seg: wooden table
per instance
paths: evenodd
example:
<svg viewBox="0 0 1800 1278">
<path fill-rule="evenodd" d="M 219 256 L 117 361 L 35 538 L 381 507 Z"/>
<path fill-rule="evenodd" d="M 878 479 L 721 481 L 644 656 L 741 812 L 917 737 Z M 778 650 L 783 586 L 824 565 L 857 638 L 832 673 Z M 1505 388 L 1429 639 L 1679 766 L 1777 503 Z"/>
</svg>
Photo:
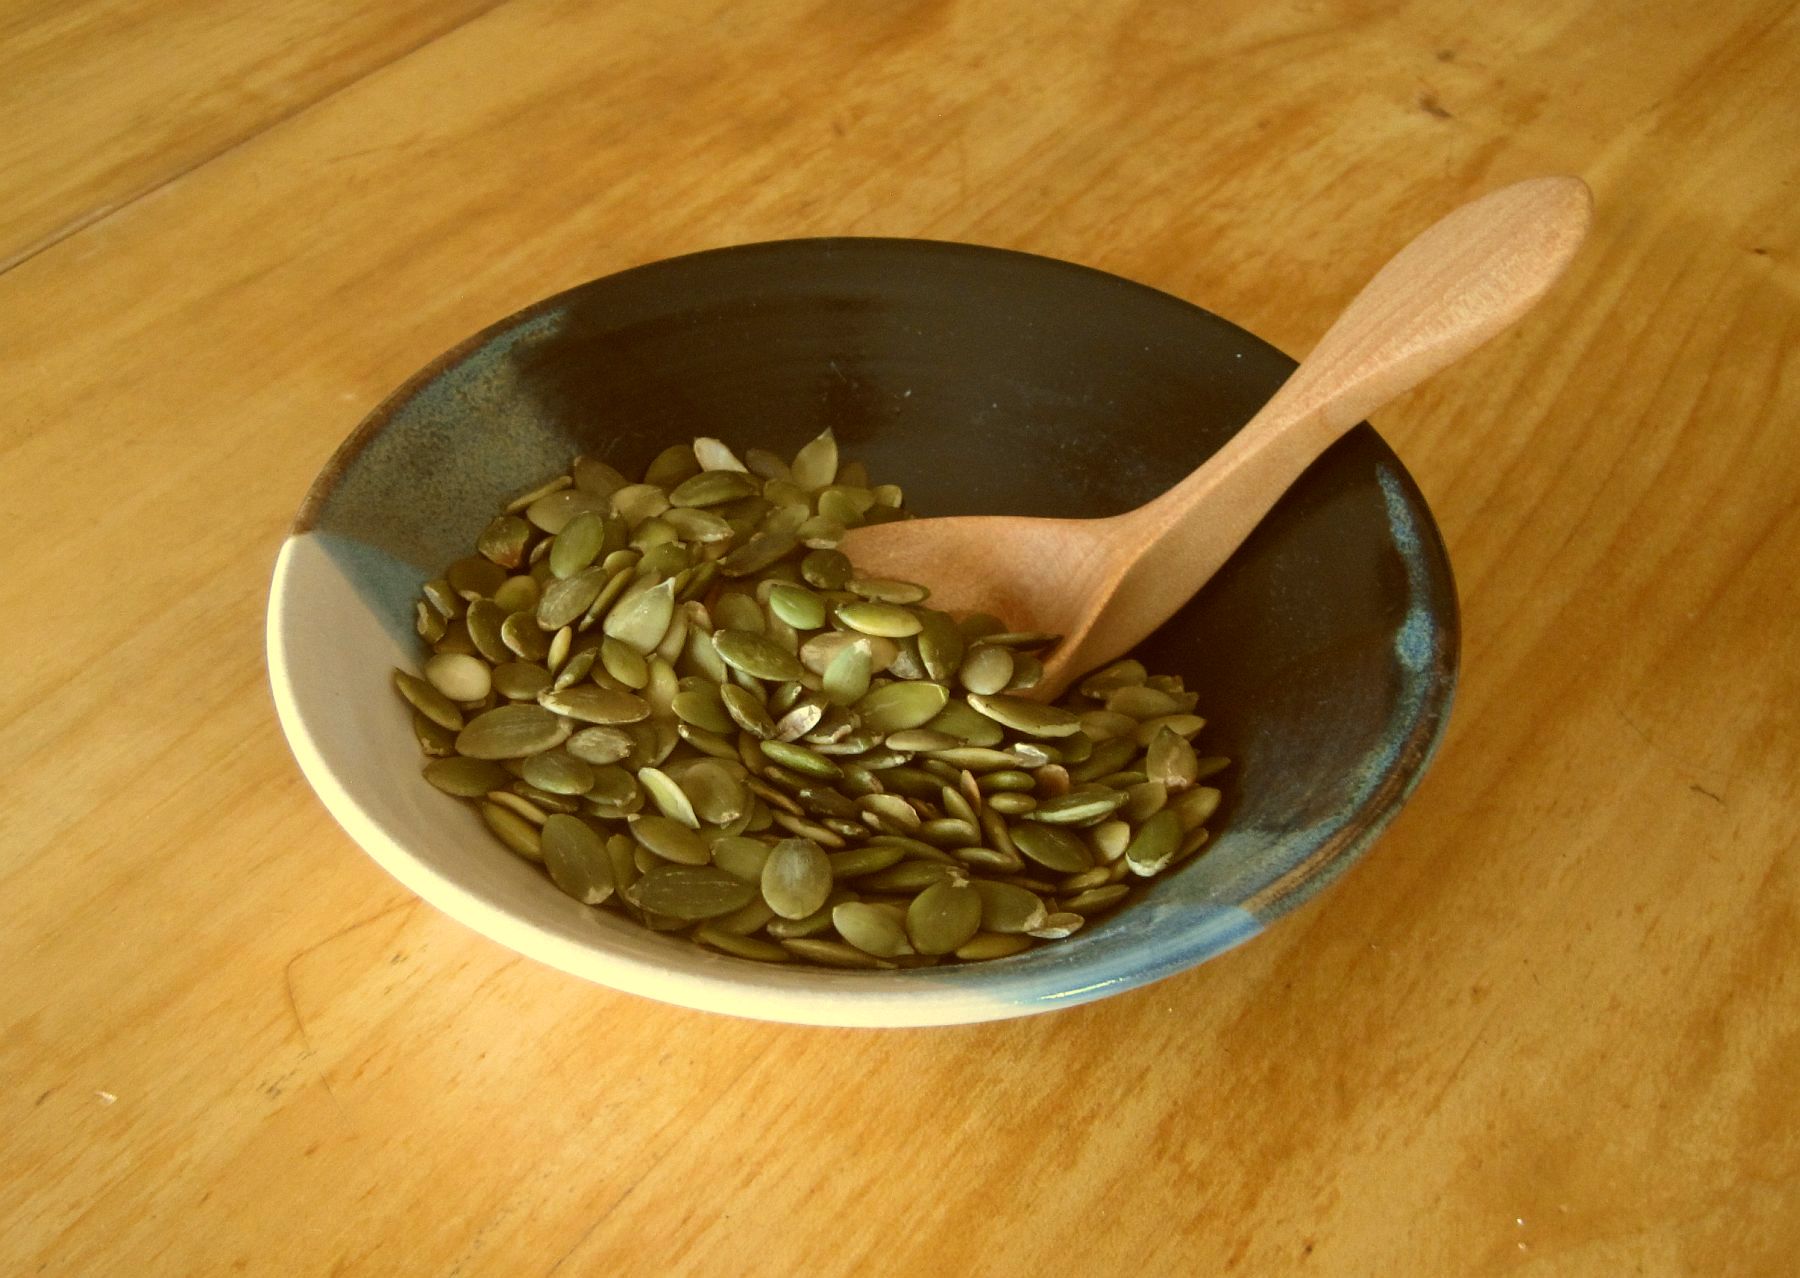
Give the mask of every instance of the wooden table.
<svg viewBox="0 0 1800 1278">
<path fill-rule="evenodd" d="M 1460 1274 L 1791 1273 L 1800 1240 L 1800 862 L 1796 861 L 1800 439 L 1800 11 L 1774 0 L 1411 2 L 578 4 L 548 0 L 14 1 L 0 17 L 0 612 L 9 626 L 1 678 L 0 1271 L 10 1274 Z M 376 400 L 440 349 L 536 297 L 634 263 L 729 242 L 830 233 L 919 235 L 1008 245 L 1086 262 L 1185 296 L 1299 352 L 1392 249 L 1453 204 L 1512 179 L 1554 170 L 1583 174 L 1598 195 L 1597 234 L 1560 289 L 1527 323 L 1377 418 L 1439 512 L 1465 602 L 1464 676 L 1449 739 L 1410 808 L 1347 880 L 1248 947 L 1151 989 L 1042 1018 L 941 1031 L 866 1034 L 708 1017 L 613 994 L 522 960 L 418 903 L 354 848 L 307 789 L 274 723 L 260 631 L 272 556 L 315 469 Z"/>
</svg>

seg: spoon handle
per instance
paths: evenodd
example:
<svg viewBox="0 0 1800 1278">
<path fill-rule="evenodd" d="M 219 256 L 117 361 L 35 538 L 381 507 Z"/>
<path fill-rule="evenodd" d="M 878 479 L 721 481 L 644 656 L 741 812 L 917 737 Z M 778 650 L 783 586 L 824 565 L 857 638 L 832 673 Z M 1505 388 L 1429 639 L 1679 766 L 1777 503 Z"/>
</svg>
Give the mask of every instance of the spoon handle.
<svg viewBox="0 0 1800 1278">
<path fill-rule="evenodd" d="M 1074 670 L 1086 659 L 1126 651 L 1175 611 L 1219 568 L 1306 467 L 1345 432 L 1377 409 L 1508 327 L 1542 297 L 1571 261 L 1591 221 L 1591 194 L 1575 177 L 1543 177 L 1504 187 L 1455 210 L 1408 244 L 1355 297 L 1302 364 L 1252 420 L 1196 471 L 1160 497 L 1118 520 L 1137 553 L 1115 580 L 1104 608 L 1069 656 Z"/>
</svg>

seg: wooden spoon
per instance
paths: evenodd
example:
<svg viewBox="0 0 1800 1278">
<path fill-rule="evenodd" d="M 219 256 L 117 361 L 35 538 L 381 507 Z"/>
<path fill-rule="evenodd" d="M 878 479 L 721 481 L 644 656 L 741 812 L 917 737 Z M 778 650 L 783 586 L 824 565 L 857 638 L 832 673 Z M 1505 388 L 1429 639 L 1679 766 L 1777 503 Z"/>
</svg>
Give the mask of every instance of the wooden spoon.
<svg viewBox="0 0 1800 1278">
<path fill-rule="evenodd" d="M 1310 463 L 1353 425 L 1512 324 L 1545 293 L 1571 260 L 1591 223 L 1592 195 L 1578 177 L 1544 177 L 1506 186 L 1452 212 L 1407 245 L 1365 286 L 1276 394 L 1237 434 L 1177 486 L 1135 510 L 1100 520 L 971 515 L 898 522 L 851 530 L 842 546 L 864 576 L 898 577 L 931 586 L 933 606 L 956 612 L 984 610 L 1012 628 L 1062 635 L 1032 696 L 1052 699 L 1075 677 L 1127 652 L 1184 604 L 1214 574 Z"/>
</svg>

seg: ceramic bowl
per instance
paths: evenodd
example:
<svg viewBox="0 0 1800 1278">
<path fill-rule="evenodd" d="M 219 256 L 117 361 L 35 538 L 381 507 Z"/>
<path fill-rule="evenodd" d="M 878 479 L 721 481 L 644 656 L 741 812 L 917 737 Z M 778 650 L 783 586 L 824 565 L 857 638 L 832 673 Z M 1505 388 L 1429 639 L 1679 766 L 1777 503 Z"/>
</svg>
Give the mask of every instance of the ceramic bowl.
<svg viewBox="0 0 1800 1278">
<path fill-rule="evenodd" d="M 389 671 L 417 660 L 411 610 L 421 583 L 468 549 L 497 504 L 588 453 L 632 472 L 668 443 L 705 435 L 789 453 L 828 425 L 879 482 L 899 482 L 916 512 L 1106 516 L 1144 502 L 1190 471 L 1249 418 L 1291 371 L 1292 361 L 1246 331 L 1177 298 L 1082 266 L 1009 251 L 917 240 L 839 238 L 761 243 L 661 261 L 590 282 L 525 309 L 468 340 L 413 377 L 360 425 L 315 480 L 278 559 L 268 615 L 268 659 L 283 728 L 308 779 L 349 835 L 410 890 L 478 932 L 527 956 L 610 987 L 698 1009 L 785 1021 L 864 1027 L 971 1022 L 1067 1007 L 1158 981 L 1245 941 L 1332 881 L 1373 841 L 1418 782 L 1445 725 L 1455 679 L 1458 633 L 1452 574 L 1430 512 L 1404 468 L 1368 425 L 1351 431 L 1303 476 L 1227 566 L 1136 653 L 1154 671 L 1180 673 L 1199 694 L 1203 753 L 1231 756 L 1209 850 L 1075 938 L 988 963 L 870 973 L 767 965 L 721 955 L 576 903 L 490 838 L 473 811 L 430 788 Z"/>
</svg>

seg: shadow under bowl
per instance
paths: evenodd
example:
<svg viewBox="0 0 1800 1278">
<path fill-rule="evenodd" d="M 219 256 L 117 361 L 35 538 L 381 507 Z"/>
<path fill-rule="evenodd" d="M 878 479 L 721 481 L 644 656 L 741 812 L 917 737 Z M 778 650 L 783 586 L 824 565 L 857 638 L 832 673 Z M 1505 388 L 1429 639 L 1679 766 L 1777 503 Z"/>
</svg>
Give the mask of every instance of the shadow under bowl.
<svg viewBox="0 0 1800 1278">
<path fill-rule="evenodd" d="M 402 884 L 477 931 L 545 963 L 622 990 L 696 1008 L 783 1021 L 870 1026 L 945 1024 L 1013 1016 L 1081 1003 L 1167 977 L 1240 943 L 1332 881 L 1377 836 L 1418 782 L 1445 726 L 1457 673 L 1456 591 L 1441 539 L 1417 486 L 1370 426 L 1359 426 L 1316 461 L 1214 580 L 1135 652 L 1154 671 L 1180 674 L 1199 695 L 1202 753 L 1231 757 L 1210 848 L 1128 905 L 1069 940 L 989 963 L 879 973 L 765 965 L 718 954 L 578 904 L 493 841 L 474 813 L 421 782 L 417 748 L 388 675 L 418 660 L 411 610 L 421 584 L 468 550 L 497 505 L 589 453 L 632 474 L 666 445 L 706 435 L 789 454 L 827 426 L 878 482 L 900 483 L 914 512 L 1105 516 L 1142 504 L 1188 473 L 1249 419 L 1293 369 L 1293 361 L 1247 332 L 1175 297 L 1089 268 L 1012 251 L 920 240 L 837 238 L 751 244 L 660 261 L 578 286 L 493 325 L 417 374 L 364 421 L 316 479 L 278 561 L 270 603 L 267 651 L 281 722 L 305 774 L 340 824 Z"/>
</svg>

